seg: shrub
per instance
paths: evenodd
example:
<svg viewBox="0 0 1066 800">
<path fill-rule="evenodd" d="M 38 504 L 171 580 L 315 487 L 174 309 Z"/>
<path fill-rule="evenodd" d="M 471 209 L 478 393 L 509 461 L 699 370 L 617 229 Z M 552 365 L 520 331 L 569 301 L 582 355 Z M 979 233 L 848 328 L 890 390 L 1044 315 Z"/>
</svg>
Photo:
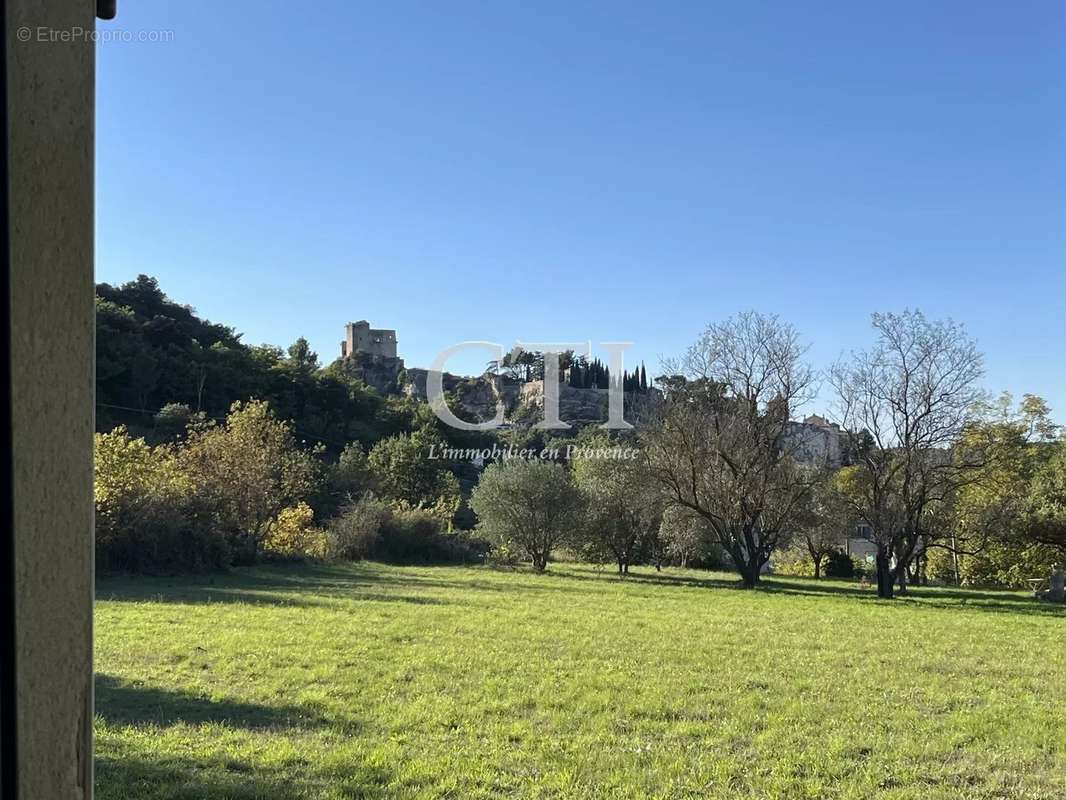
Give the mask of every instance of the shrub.
<svg viewBox="0 0 1066 800">
<path fill-rule="evenodd" d="M 296 505 L 283 509 L 269 525 L 267 535 L 264 541 L 264 549 L 274 554 L 289 557 L 298 557 L 321 558 L 326 556 L 328 552 L 326 534 L 313 526 L 314 512 L 304 501 Z"/>
<path fill-rule="evenodd" d="M 773 562 L 774 574 L 799 577 L 814 577 L 815 573 L 811 557 L 805 546 L 801 545 L 776 553 Z M 863 571 L 850 556 L 840 549 L 832 549 L 824 559 L 822 574 L 826 577 L 849 579 L 861 577 Z"/>
<path fill-rule="evenodd" d="M 376 444 L 367 457 L 367 465 L 375 485 L 382 495 L 392 501 L 404 500 L 413 505 L 425 502 L 435 504 L 441 501 L 453 504 L 452 515 L 458 508 L 460 492 L 457 478 L 447 468 L 447 463 L 438 456 L 434 458 L 430 457 L 431 449 L 440 450 L 445 441 L 434 431 L 426 426 L 409 435 L 403 434 L 384 439 Z"/>
<path fill-rule="evenodd" d="M 368 492 L 357 500 L 346 503 L 329 523 L 327 527 L 327 553 L 332 558 L 355 561 L 373 557 L 377 551 L 380 532 L 389 511 L 387 504 L 376 498 L 372 493 Z"/>
<path fill-rule="evenodd" d="M 167 403 L 160 411 L 155 414 L 154 419 L 157 433 L 171 439 L 183 435 L 194 418 L 193 412 L 187 404 L 177 403 Z"/>
<path fill-rule="evenodd" d="M 775 552 L 772 560 L 773 574 L 778 575 L 800 577 L 813 577 L 814 573 L 813 564 L 805 549 L 795 548 Z"/>
<path fill-rule="evenodd" d="M 220 527 L 229 535 L 237 563 L 253 563 L 262 544 L 270 524 L 284 508 L 297 504 L 313 494 L 320 484 L 319 466 L 311 453 L 301 449 L 296 442 L 289 424 L 278 420 L 265 402 L 251 401 L 247 403 L 234 403 L 224 425 L 206 425 L 191 431 L 186 442 L 177 451 L 181 468 L 196 489 L 217 510 Z"/>
<path fill-rule="evenodd" d="M 442 519 L 451 513 L 436 506 L 428 508 L 400 501 L 390 505 L 367 492 L 362 498 L 346 505 L 327 527 L 328 551 L 333 558 L 352 560 L 371 558 L 400 563 L 466 563 L 483 561 L 488 550 L 487 543 L 466 533 L 444 533 Z"/>
<path fill-rule="evenodd" d="M 826 559 L 824 572 L 827 577 L 850 579 L 856 576 L 856 565 L 852 558 L 842 550 L 834 549 L 829 554 Z"/>
<path fill-rule="evenodd" d="M 317 499 L 316 506 L 320 513 L 330 517 L 345 503 L 356 499 L 372 488 L 372 483 L 365 452 L 359 442 L 351 442 L 344 448 L 336 462 L 327 468 L 323 489 Z"/>
<path fill-rule="evenodd" d="M 385 560 L 403 563 L 466 563 L 483 561 L 488 550 L 487 543 L 465 532 L 455 533 L 444 532 L 445 522 L 451 518 L 450 504 L 444 507 L 439 504 L 432 507 L 411 506 L 403 502 L 393 505 L 383 524 L 379 537 L 380 557 Z"/>
<path fill-rule="evenodd" d="M 411 506 L 405 503 L 401 503 L 390 509 L 383 522 L 379 537 L 380 556 L 385 560 L 398 562 L 429 561 L 437 560 L 441 527 L 440 519 L 427 509 Z"/>
<path fill-rule="evenodd" d="M 96 434 L 94 449 L 96 532 L 96 559 L 100 571 L 161 572 L 204 569 L 227 565 L 232 555 L 226 540 L 219 532 L 213 508 L 194 488 L 179 469 L 172 448 L 165 446 L 150 447 L 143 438 L 132 438 L 121 425 L 109 434 Z"/>
</svg>

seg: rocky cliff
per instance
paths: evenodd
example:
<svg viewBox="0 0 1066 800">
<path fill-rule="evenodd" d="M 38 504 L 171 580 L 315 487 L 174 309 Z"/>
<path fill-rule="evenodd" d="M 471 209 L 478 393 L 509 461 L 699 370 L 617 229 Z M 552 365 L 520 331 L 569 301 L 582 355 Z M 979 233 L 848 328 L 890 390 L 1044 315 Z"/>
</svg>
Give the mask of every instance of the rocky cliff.
<svg viewBox="0 0 1066 800">
<path fill-rule="evenodd" d="M 342 357 L 339 361 L 344 371 L 348 374 L 383 394 L 394 394 L 400 391 L 400 378 L 404 370 L 404 362 L 402 358 L 391 356 L 387 356 L 357 351 L 351 355 Z"/>
<path fill-rule="evenodd" d="M 460 418 L 469 422 L 483 422 L 495 418 L 498 401 L 503 400 L 506 423 L 516 426 L 534 425 L 544 419 L 544 381 L 521 382 L 487 374 L 475 378 L 456 376 L 445 372 L 442 383 L 451 409 Z M 578 388 L 563 384 L 560 388 L 559 416 L 561 420 L 579 428 L 586 425 L 604 423 L 608 416 L 608 390 L 595 388 Z M 405 373 L 402 392 L 425 402 L 427 369 L 410 369 Z M 625 407 L 631 408 L 634 398 L 627 394 Z"/>
</svg>

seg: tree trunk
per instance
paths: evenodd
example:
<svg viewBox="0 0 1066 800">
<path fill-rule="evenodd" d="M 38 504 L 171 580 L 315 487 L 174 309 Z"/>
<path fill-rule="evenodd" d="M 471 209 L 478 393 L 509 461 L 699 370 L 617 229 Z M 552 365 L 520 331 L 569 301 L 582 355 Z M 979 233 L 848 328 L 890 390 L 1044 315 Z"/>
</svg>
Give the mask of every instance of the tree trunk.
<svg viewBox="0 0 1066 800">
<path fill-rule="evenodd" d="M 895 572 L 898 585 L 898 594 L 903 595 L 907 593 L 908 583 L 908 571 L 906 566 L 898 563 Z"/>
<path fill-rule="evenodd" d="M 546 556 L 539 554 L 535 554 L 532 558 L 532 565 L 535 572 L 542 573 L 546 570 Z"/>
<path fill-rule="evenodd" d="M 911 585 L 928 586 L 928 577 L 926 568 L 927 564 L 927 556 L 924 550 L 916 558 L 914 564 L 915 567 Z"/>
<path fill-rule="evenodd" d="M 821 559 L 814 559 L 814 577 L 816 580 L 821 578 L 821 569 L 820 565 Z"/>
<path fill-rule="evenodd" d="M 757 559 L 750 559 L 741 567 L 741 577 L 745 588 L 756 588 L 760 582 L 760 571 L 761 565 Z"/>
<path fill-rule="evenodd" d="M 884 548 L 879 547 L 876 556 L 877 592 L 879 597 L 889 599 L 893 598 L 893 586 L 894 582 L 889 565 L 890 561 L 889 557 Z"/>
</svg>

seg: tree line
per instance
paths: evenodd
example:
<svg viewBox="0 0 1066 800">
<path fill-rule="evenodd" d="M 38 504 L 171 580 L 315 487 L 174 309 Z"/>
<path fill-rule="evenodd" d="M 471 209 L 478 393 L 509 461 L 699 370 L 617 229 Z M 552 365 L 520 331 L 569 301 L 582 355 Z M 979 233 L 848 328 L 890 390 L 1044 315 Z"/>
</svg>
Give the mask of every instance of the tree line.
<svg viewBox="0 0 1066 800">
<path fill-rule="evenodd" d="M 771 558 L 805 549 L 818 575 L 823 562 L 840 561 L 843 542 L 863 537 L 874 547 L 872 574 L 880 596 L 888 598 L 932 577 L 957 583 L 1019 584 L 1049 572 L 1052 563 L 1066 555 L 1066 446 L 1044 400 L 1027 394 L 1017 406 L 1007 394 L 991 401 L 981 387 L 982 355 L 960 324 L 928 319 L 918 312 L 873 315 L 874 344 L 841 360 L 828 372 L 849 464 L 835 470 L 806 458 L 791 420 L 814 395 L 818 375 L 805 361 L 805 348 L 795 328 L 775 317 L 749 312 L 710 326 L 660 381 L 663 401 L 646 405 L 635 436 L 643 457 L 636 463 L 576 464 L 568 473 L 517 464 L 491 466 L 473 493 L 473 507 L 493 540 L 519 544 L 535 567 L 543 569 L 551 547 L 582 527 L 574 502 L 555 502 L 542 509 L 523 481 L 544 481 L 558 498 L 566 475 L 595 502 L 594 538 L 613 554 L 623 572 L 642 541 L 653 554 L 706 552 L 708 544 L 724 555 L 745 586 L 756 587 Z"/>
<path fill-rule="evenodd" d="M 613 384 L 610 367 L 597 358 L 591 358 L 570 349 L 556 354 L 560 384 L 583 389 L 610 389 Z M 491 373 L 508 377 L 513 380 L 526 382 L 543 380 L 545 375 L 545 356 L 543 352 L 517 347 L 501 359 L 488 362 L 488 369 Z M 624 392 L 645 393 L 650 389 L 645 365 L 642 361 L 641 366 L 631 371 L 624 369 L 620 378 L 616 376 L 614 380 L 620 383 Z"/>
<path fill-rule="evenodd" d="M 1019 584 L 1066 554 L 1066 451 L 1046 404 L 1037 397 L 988 399 L 981 389 L 982 356 L 961 326 L 911 313 L 873 315 L 873 343 L 828 370 L 848 464 L 835 471 L 804 458 L 792 421 L 814 394 L 820 375 L 810 366 L 798 331 L 776 317 L 749 312 L 711 325 L 656 381 L 659 391 L 627 406 L 636 430 L 609 433 L 590 426 L 574 434 L 587 450 L 624 443 L 640 453 L 636 459 L 511 460 L 480 467 L 426 458 L 431 447 L 505 444 L 566 451 L 544 431 L 524 427 L 468 434 L 442 425 L 424 403 L 378 395 L 334 365 L 322 367 L 304 339 L 287 348 L 245 345 L 231 328 L 200 320 L 190 308 L 170 302 L 153 279 L 143 276 L 120 287 L 98 286 L 97 540 L 101 568 L 127 570 L 201 569 L 271 557 L 524 560 L 543 571 L 555 554 L 615 563 L 623 575 L 635 563 L 734 568 L 744 586 L 757 586 L 769 563 L 809 562 L 814 572 L 846 573 L 852 564 L 840 548 L 849 537 L 866 537 L 876 553 L 870 571 L 883 597 L 933 578 L 960 583 Z M 566 380 L 597 384 L 610 375 L 601 363 L 563 354 Z M 538 354 L 517 353 L 495 369 L 535 374 Z M 648 385 L 644 366 L 622 378 L 637 393 Z"/>
</svg>

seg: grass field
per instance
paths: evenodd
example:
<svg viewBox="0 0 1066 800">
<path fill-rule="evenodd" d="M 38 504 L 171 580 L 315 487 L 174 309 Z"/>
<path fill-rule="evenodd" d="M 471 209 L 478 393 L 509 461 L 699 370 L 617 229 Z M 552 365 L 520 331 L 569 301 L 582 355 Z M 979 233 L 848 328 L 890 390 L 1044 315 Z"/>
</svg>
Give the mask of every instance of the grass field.
<svg viewBox="0 0 1066 800">
<path fill-rule="evenodd" d="M 554 565 L 546 576 L 478 568 L 408 568 L 361 564 L 350 567 L 259 568 L 196 578 L 101 580 L 97 592 L 97 796 L 103 800 L 194 798 L 518 797 L 603 798 L 1063 798 L 1066 791 L 1066 614 L 1013 593 L 917 590 L 911 598 L 884 602 L 853 584 L 776 579 L 758 593 L 733 589 L 730 575 L 640 569 L 626 581 L 588 566 Z"/>
</svg>

